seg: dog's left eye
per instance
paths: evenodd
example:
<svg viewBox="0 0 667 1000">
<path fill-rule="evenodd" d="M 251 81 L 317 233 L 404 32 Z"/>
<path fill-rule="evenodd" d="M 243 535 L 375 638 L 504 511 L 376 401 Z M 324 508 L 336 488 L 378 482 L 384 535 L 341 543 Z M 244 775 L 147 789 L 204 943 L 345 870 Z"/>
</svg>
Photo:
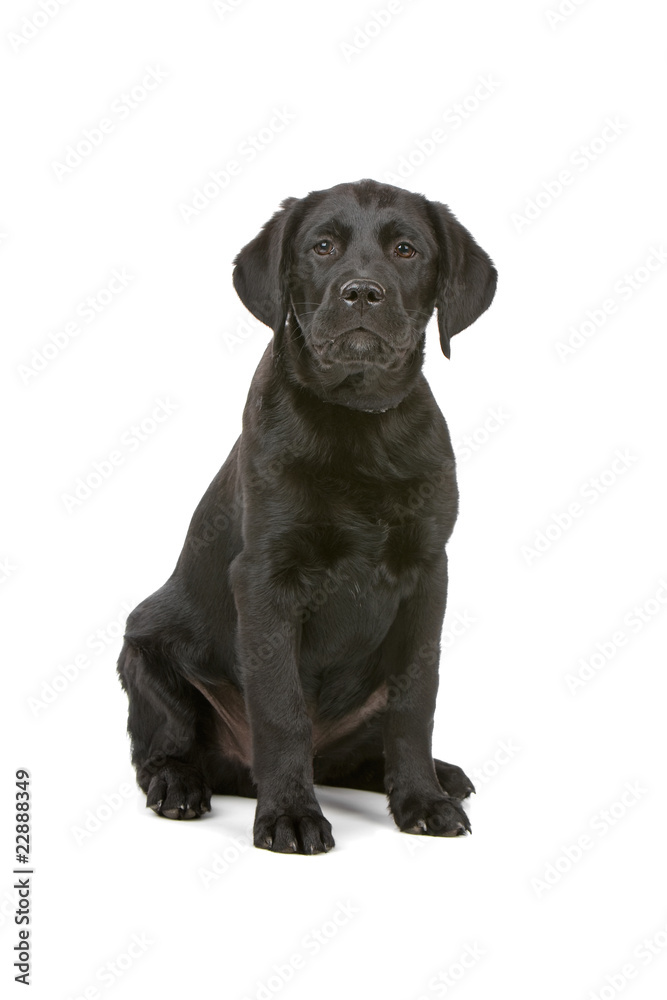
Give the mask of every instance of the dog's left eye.
<svg viewBox="0 0 667 1000">
<path fill-rule="evenodd" d="M 415 248 L 410 244 L 406 242 L 400 242 L 395 248 L 394 253 L 398 256 L 405 258 L 410 258 L 415 256 L 417 252 Z"/>
<path fill-rule="evenodd" d="M 333 253 L 335 248 L 333 243 L 329 240 L 322 240 L 315 244 L 313 248 L 315 252 L 321 255 L 325 255 Z"/>
</svg>

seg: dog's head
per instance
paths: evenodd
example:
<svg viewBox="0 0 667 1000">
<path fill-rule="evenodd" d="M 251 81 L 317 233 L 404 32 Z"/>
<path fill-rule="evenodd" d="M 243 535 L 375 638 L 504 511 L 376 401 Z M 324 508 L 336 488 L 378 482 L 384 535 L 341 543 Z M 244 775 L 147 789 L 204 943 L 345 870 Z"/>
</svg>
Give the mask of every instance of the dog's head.
<svg viewBox="0 0 667 1000">
<path fill-rule="evenodd" d="M 314 192 L 302 199 L 289 198 L 235 259 L 234 286 L 245 306 L 275 332 L 274 349 L 287 365 L 292 378 L 325 400 L 358 409 L 383 409 L 397 405 L 408 392 L 422 366 L 425 327 L 436 307 L 442 352 L 449 358 L 451 337 L 473 323 L 489 306 L 495 293 L 497 274 L 491 260 L 445 205 L 389 185 L 365 180 Z"/>
</svg>

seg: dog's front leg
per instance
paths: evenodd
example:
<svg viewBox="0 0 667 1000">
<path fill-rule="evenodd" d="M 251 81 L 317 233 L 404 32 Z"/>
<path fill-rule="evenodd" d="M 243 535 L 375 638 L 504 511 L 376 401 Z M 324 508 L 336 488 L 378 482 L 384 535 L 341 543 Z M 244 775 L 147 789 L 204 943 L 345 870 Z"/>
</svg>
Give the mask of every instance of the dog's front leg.
<svg viewBox="0 0 667 1000">
<path fill-rule="evenodd" d="M 322 813 L 313 789 L 312 728 L 305 704 L 298 668 L 300 626 L 276 603 L 275 590 L 252 566 L 238 562 L 234 568 L 233 581 L 238 613 L 238 651 L 241 677 L 252 734 L 252 774 L 257 787 L 258 802 L 254 825 L 254 843 L 256 847 L 287 853 L 315 854 L 327 851 L 335 845 L 330 825 Z"/>
<path fill-rule="evenodd" d="M 437 566 L 421 578 L 415 592 L 401 604 L 396 618 L 385 640 L 383 651 L 387 684 L 390 694 L 384 719 L 385 783 L 391 811 L 401 831 L 439 836 L 456 836 L 470 830 L 468 819 L 458 801 L 448 795 L 439 782 L 432 754 L 431 742 L 438 681 L 439 644 L 446 602 L 447 580 L 447 563 L 444 554 Z"/>
</svg>

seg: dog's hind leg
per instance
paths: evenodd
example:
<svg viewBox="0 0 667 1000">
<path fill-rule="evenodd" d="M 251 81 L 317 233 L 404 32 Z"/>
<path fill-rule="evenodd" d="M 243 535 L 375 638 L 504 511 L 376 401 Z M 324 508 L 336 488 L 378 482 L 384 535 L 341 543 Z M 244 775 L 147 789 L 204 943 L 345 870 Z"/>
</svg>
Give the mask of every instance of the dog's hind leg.
<svg viewBox="0 0 667 1000">
<path fill-rule="evenodd" d="M 353 788 L 381 793 L 385 791 L 385 764 L 384 757 L 380 756 L 366 759 L 350 770 L 333 776 L 326 775 L 318 781 L 317 768 L 315 774 L 315 782 L 324 785 Z M 476 791 L 474 785 L 460 767 L 435 759 L 434 764 L 438 781 L 442 789 L 452 798 L 461 801 Z"/>
<path fill-rule="evenodd" d="M 160 654 L 140 648 L 126 639 L 117 665 L 121 683 L 129 698 L 128 730 L 132 747 L 132 761 L 136 770 L 138 784 L 147 795 L 147 803 L 157 814 L 173 819 L 193 819 L 209 811 L 211 791 L 204 775 L 205 752 L 202 728 L 211 709 L 201 694 L 172 668 Z"/>
</svg>

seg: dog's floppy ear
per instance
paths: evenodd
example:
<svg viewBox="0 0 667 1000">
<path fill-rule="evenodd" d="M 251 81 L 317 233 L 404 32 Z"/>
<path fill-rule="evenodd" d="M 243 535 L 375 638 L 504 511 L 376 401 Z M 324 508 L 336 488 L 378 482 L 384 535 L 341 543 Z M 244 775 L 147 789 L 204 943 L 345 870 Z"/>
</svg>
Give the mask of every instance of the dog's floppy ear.
<svg viewBox="0 0 667 1000">
<path fill-rule="evenodd" d="M 436 306 L 438 314 L 438 325 L 442 350 L 446 357 L 450 358 L 450 338 L 473 323 L 491 304 L 496 290 L 497 272 L 489 256 L 476 242 L 470 233 L 456 218 L 446 205 L 436 202 L 428 202 L 429 212 L 438 242 L 440 254 Z"/>
<path fill-rule="evenodd" d="M 287 198 L 281 203 L 281 207 L 262 228 L 259 234 L 238 253 L 234 261 L 233 281 L 234 287 L 242 302 L 255 317 L 275 331 L 281 328 L 286 318 L 289 301 L 287 278 L 288 263 L 284 251 L 287 226 L 292 213 L 291 209 L 299 199 Z"/>
</svg>

